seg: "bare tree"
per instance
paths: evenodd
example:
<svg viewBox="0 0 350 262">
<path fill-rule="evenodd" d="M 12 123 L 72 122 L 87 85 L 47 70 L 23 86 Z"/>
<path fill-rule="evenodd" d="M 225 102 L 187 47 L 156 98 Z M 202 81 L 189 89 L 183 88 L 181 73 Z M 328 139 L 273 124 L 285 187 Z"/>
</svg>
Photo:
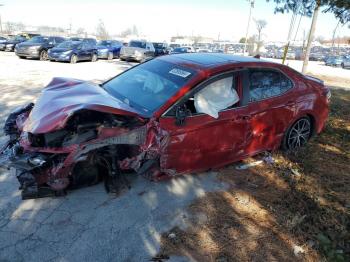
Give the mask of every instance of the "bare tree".
<svg viewBox="0 0 350 262">
<path fill-rule="evenodd" d="M 100 19 L 97 26 L 96 30 L 96 34 L 97 38 L 101 40 L 105 40 L 109 38 L 109 35 L 105 26 L 104 22 Z"/>
<path fill-rule="evenodd" d="M 258 54 L 262 45 L 262 39 L 261 41 L 262 33 L 263 29 L 267 26 L 267 22 L 265 20 L 261 19 L 254 19 L 255 25 L 256 23 L 256 28 L 258 32 L 257 47 L 257 52 Z"/>
</svg>

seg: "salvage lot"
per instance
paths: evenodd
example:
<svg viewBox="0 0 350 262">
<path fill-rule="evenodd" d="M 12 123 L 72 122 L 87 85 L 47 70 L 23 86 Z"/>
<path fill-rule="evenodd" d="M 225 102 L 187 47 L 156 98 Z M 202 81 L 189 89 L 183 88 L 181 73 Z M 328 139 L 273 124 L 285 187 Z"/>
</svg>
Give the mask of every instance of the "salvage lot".
<svg viewBox="0 0 350 262">
<path fill-rule="evenodd" d="M 201 261 L 262 260 L 266 259 L 293 260 L 297 258 L 316 261 L 320 259 L 320 249 L 327 256 L 346 256 L 339 251 L 348 252 L 349 234 L 346 227 L 349 222 L 349 182 L 350 96 L 347 90 L 350 86 L 349 70 L 325 67 L 317 62 L 310 62 L 311 72 L 316 75 L 322 74 L 327 83 L 341 89 L 333 89 L 332 115 L 325 132 L 307 147 L 292 155 L 274 153 L 275 164 L 264 165 L 244 171 L 236 171 L 233 165 L 215 172 L 182 177 L 159 183 L 152 183 L 140 177 L 130 176 L 130 189 L 125 189 L 119 196 L 107 195 L 102 185 L 78 190 L 60 198 L 51 198 L 21 201 L 17 181 L 7 170 L 1 170 L 0 183 L 0 260 L 11 261 L 147 261 L 158 253 L 159 257 L 171 256 L 172 261 Z M 42 88 L 55 76 L 70 77 L 99 82 L 107 79 L 134 65 L 116 60 L 111 61 L 85 62 L 75 64 L 44 62 L 33 60 L 20 60 L 12 53 L 0 52 L 1 126 L 10 111 L 19 105 L 35 100 Z M 331 239 L 337 246 L 320 244 L 320 236 Z M 300 63 L 292 60 L 289 65 L 298 68 Z"/>
</svg>

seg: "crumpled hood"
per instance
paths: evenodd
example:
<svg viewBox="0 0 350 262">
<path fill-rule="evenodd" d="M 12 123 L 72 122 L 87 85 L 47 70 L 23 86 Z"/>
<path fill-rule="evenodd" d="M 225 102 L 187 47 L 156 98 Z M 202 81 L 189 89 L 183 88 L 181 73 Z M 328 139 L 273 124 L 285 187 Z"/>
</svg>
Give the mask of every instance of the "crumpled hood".
<svg viewBox="0 0 350 262">
<path fill-rule="evenodd" d="M 121 101 L 108 94 L 104 89 L 97 85 L 80 80 L 60 78 L 54 78 L 42 92 L 24 125 L 23 130 L 35 134 L 46 133 L 58 130 L 63 128 L 70 117 L 76 112 L 85 109 L 122 115 L 146 117 L 142 115 L 142 113 L 137 111 Z"/>
</svg>

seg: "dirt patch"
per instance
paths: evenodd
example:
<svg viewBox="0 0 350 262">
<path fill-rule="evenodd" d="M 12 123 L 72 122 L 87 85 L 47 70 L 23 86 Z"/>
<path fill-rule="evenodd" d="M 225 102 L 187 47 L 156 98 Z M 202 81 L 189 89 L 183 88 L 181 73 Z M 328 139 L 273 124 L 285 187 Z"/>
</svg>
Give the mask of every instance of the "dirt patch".
<svg viewBox="0 0 350 262">
<path fill-rule="evenodd" d="M 220 170 L 219 178 L 231 185 L 230 191 L 210 193 L 194 202 L 189 208 L 192 223 L 185 229 L 175 228 L 163 234 L 160 256 L 183 255 L 193 261 L 317 261 L 325 259 L 331 261 L 349 261 L 350 257 L 350 99 L 350 92 L 336 88 L 332 93 L 331 111 L 329 120 L 323 133 L 314 139 L 305 147 L 294 153 L 276 152 L 272 155 L 275 161 L 273 164 L 264 164 L 245 170 L 236 170 L 234 165 Z M 244 162 L 254 161 L 263 157 L 258 156 Z"/>
</svg>

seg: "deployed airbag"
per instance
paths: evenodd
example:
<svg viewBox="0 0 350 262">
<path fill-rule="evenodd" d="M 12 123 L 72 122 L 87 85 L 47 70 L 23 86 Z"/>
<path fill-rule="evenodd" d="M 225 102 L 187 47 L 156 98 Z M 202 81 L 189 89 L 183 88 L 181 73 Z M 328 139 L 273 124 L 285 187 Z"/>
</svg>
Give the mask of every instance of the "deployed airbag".
<svg viewBox="0 0 350 262">
<path fill-rule="evenodd" d="M 239 101 L 239 97 L 235 89 L 233 89 L 233 77 L 229 77 L 217 81 L 209 85 L 194 95 L 194 103 L 197 113 L 204 113 L 209 115 L 215 118 L 218 118 L 218 112 L 231 106 L 235 104 Z"/>
</svg>

